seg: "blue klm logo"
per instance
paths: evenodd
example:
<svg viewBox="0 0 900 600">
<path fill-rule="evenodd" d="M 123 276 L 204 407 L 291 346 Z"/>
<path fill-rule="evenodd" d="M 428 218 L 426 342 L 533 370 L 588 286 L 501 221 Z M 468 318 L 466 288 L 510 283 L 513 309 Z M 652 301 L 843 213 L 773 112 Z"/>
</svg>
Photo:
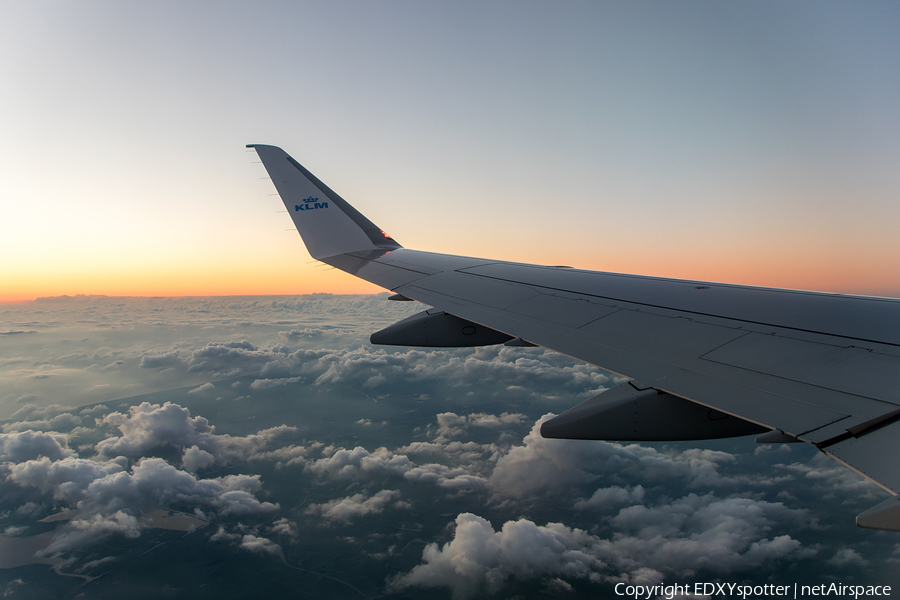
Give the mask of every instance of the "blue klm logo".
<svg viewBox="0 0 900 600">
<path fill-rule="evenodd" d="M 316 210 L 314 209 L 328 208 L 328 202 L 318 202 L 318 198 L 309 197 L 300 201 L 304 204 L 295 204 L 295 211 Z"/>
</svg>

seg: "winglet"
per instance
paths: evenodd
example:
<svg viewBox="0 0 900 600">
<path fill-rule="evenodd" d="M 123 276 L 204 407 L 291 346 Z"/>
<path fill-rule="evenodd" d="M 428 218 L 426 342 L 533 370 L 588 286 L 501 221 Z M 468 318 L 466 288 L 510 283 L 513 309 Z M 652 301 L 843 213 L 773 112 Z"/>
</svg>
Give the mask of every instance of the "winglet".
<svg viewBox="0 0 900 600">
<path fill-rule="evenodd" d="M 280 148 L 274 146 L 248 143 L 247 148 L 254 148 L 257 152 L 312 257 L 318 260 L 351 252 L 398 249 L 400 245 Z"/>
</svg>

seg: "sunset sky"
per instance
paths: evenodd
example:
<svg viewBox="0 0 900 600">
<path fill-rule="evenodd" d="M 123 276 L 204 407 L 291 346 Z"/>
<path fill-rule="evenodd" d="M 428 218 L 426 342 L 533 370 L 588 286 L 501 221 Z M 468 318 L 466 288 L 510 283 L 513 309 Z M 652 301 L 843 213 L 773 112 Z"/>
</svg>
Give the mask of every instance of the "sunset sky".
<svg viewBox="0 0 900 600">
<path fill-rule="evenodd" d="M 896 3 L 536 2 L 316 2 L 119 3 L 89 1 L 6 3 L 0 11 L 0 207 L 0 302 L 79 294 L 158 296 L 375 292 L 377 288 L 311 261 L 248 143 L 278 144 L 407 248 L 673 277 L 900 297 L 900 35 L 900 7 Z"/>
</svg>

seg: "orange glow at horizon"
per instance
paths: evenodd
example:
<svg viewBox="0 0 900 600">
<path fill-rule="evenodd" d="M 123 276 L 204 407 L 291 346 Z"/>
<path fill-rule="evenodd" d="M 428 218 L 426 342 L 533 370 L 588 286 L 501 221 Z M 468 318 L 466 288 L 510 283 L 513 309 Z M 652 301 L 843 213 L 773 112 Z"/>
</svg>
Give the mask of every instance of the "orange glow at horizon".
<svg viewBox="0 0 900 600">
<path fill-rule="evenodd" d="M 892 265 L 877 266 L 870 263 L 864 268 L 850 262 L 828 261 L 807 262 L 771 259 L 741 260 L 728 256 L 711 256 L 706 260 L 688 262 L 675 257 L 625 257 L 587 266 L 591 269 L 667 278 L 742 285 L 867 296 L 900 297 L 900 281 L 895 277 L 885 276 L 895 272 Z"/>
<path fill-rule="evenodd" d="M 130 269 L 116 268 L 104 271 L 70 270 L 20 272 L 6 277 L 0 289 L 0 303 L 24 302 L 43 297 L 87 295 L 156 297 L 301 295 L 310 293 L 371 294 L 386 290 L 321 263 L 298 262 L 292 270 L 287 270 L 279 263 L 263 266 L 242 265 L 234 268 L 219 264 L 201 268 L 196 265 L 162 268 L 156 265 Z M 518 260 L 543 264 L 568 264 L 576 268 L 681 279 L 850 294 L 893 297 L 900 297 L 900 283 L 885 274 L 896 272 L 899 265 L 869 263 L 865 269 L 856 262 L 834 258 L 814 260 L 789 259 L 775 253 L 739 258 L 724 254 L 709 254 L 686 257 L 683 253 L 655 254 L 645 251 L 583 261 L 566 261 L 564 256 L 523 256 Z"/>
<path fill-rule="evenodd" d="M 148 297 L 301 295 L 310 293 L 367 294 L 383 292 L 382 288 L 324 265 L 318 266 L 299 272 L 285 272 L 272 269 L 260 270 L 230 270 L 219 266 L 208 271 L 183 270 L 88 273 L 58 273 L 8 278 L 0 290 L 0 303 L 25 302 L 45 297 L 86 295 L 87 296 L 125 296 Z"/>
</svg>

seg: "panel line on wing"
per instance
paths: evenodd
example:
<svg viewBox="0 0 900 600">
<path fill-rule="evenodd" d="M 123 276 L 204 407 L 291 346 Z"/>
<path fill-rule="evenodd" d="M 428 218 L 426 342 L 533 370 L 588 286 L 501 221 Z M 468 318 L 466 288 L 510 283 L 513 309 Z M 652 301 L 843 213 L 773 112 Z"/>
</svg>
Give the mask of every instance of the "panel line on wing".
<svg viewBox="0 0 900 600">
<path fill-rule="evenodd" d="M 896 374 L 900 372 L 900 358 L 852 347 L 839 347 L 777 336 L 751 333 L 726 344 L 704 355 L 703 360 L 732 366 L 829 389 L 866 397 L 893 405 L 898 404 L 896 397 Z"/>
<path fill-rule="evenodd" d="M 768 427 L 776 427 L 795 435 L 801 435 L 847 418 L 848 413 L 798 399 L 789 394 L 778 393 L 753 386 L 753 379 L 737 382 L 729 378 L 736 368 L 721 365 L 704 374 L 695 367 L 703 362 L 698 358 L 678 366 L 663 361 L 673 354 L 666 352 L 647 355 L 646 346 L 610 339 L 578 329 L 563 327 L 525 315 L 485 306 L 475 306 L 445 295 L 428 287 L 419 287 L 430 280 L 423 280 L 401 289 L 403 294 L 474 322 L 484 324 L 508 334 L 513 330 L 525 339 L 638 381 L 641 387 L 653 387 Z M 803 383 L 785 382 L 798 390 L 809 388 Z M 759 374 L 760 383 L 766 378 Z M 830 395 L 843 396 L 836 392 Z"/>
<path fill-rule="evenodd" d="M 738 322 L 765 327 L 775 327 L 809 334 L 830 336 L 869 343 L 900 347 L 900 311 L 896 308 L 900 301 L 880 298 L 852 297 L 830 294 L 685 281 L 607 273 L 599 273 L 507 263 L 496 263 L 461 269 L 464 273 L 555 291 L 562 291 L 603 300 Z M 856 320 L 846 323 L 828 313 L 844 314 L 839 305 L 855 306 Z M 773 312 L 764 318 L 767 309 Z"/>
</svg>

